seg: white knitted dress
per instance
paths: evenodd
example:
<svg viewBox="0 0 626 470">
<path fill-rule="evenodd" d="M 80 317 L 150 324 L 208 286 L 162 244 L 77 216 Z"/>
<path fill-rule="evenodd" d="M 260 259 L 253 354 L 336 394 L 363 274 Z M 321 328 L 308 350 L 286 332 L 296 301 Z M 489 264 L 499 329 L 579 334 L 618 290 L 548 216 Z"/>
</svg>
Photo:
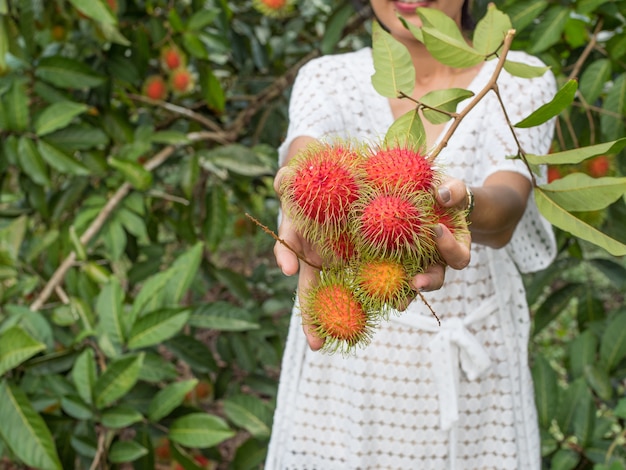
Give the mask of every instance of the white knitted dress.
<svg viewBox="0 0 626 470">
<path fill-rule="evenodd" d="M 351 357 L 309 351 L 295 307 L 284 355 L 275 418 L 265 467 L 270 470 L 301 470 L 402 469 L 435 470 L 510 469 L 529 470 L 540 469 L 540 451 L 532 382 L 528 367 L 527 348 L 530 320 L 519 271 L 528 272 L 546 267 L 554 257 L 555 247 L 551 226 L 538 213 L 532 199 L 511 243 L 505 249 L 495 250 L 474 244 L 470 266 L 461 271 L 447 270 L 444 288 L 424 295 L 442 321 L 441 327 L 418 298 L 408 309 L 377 328 L 372 343 Z M 376 93 L 370 83 L 373 67 L 370 48 L 356 52 L 319 58 L 302 68 L 294 85 L 290 105 L 290 125 L 286 139 L 279 152 L 282 160 L 291 141 L 299 135 L 321 139 L 337 136 L 379 142 L 394 119 L 388 101 Z M 494 94 L 490 93 L 464 120 L 439 158 L 449 174 L 477 187 L 492 173 L 501 169 L 529 173 L 519 160 L 505 159 L 518 151 Z M 551 72 L 532 80 L 515 78 L 502 71 L 498 84 L 512 124 L 518 121 L 554 96 L 555 82 Z M 549 150 L 553 129 L 551 124 L 516 132 L 526 153 L 543 154 Z M 468 88 L 476 93 L 483 87 L 495 68 L 495 60 L 486 63 Z M 511 52 L 510 60 L 540 64 L 537 60 L 521 52 Z"/>
</svg>

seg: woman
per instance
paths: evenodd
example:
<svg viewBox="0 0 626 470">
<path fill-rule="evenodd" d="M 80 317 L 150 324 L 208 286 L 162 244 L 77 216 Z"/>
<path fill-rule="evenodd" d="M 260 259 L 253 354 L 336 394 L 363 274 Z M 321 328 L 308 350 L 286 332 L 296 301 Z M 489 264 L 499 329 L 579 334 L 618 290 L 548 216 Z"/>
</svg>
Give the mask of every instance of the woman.
<svg viewBox="0 0 626 470">
<path fill-rule="evenodd" d="M 442 322 L 438 327 L 429 310 L 419 299 L 376 329 L 372 342 L 351 357 L 316 352 L 324 343 L 304 326 L 296 303 L 285 350 L 276 411 L 266 465 L 269 470 L 298 469 L 540 469 L 540 451 L 532 382 L 526 359 L 530 320 L 520 273 L 541 269 L 551 262 L 556 250 L 550 225 L 539 215 L 532 198 L 529 174 L 522 162 L 505 157 L 517 154 L 517 146 L 494 94 L 489 94 L 469 113 L 438 158 L 450 176 L 437 191 L 440 205 L 467 208 L 468 194 L 473 193 L 475 207 L 469 218 L 472 243 L 457 242 L 444 225 L 439 225 L 437 244 L 449 268 L 439 265 L 412 279 L 413 288 L 422 291 Z M 410 100 L 386 99 L 377 94 L 369 81 L 374 70 L 370 48 L 316 59 L 301 69 L 292 91 L 289 132 L 279 152 L 282 165 L 311 141 L 338 137 L 378 143 L 394 120 L 415 106 Z M 480 91 L 493 73 L 495 60 L 467 69 L 453 69 L 437 62 L 403 25 L 396 15 L 420 27 L 420 19 L 414 12 L 419 5 L 441 10 L 462 26 L 466 26 L 468 3 L 461 0 L 408 1 L 370 0 L 376 19 L 409 50 L 416 70 L 416 85 L 411 96 L 417 99 L 435 89 L 454 87 Z M 555 89 L 554 77 L 549 73 L 533 80 L 515 78 L 503 72 L 497 84 L 511 121 L 516 122 L 553 97 Z M 315 281 L 315 270 L 298 260 L 284 244 L 275 244 L 276 261 L 286 275 L 299 275 L 298 289 L 301 293 Z M 515 132 L 525 152 L 539 154 L 548 152 L 553 130 L 552 124 Z M 292 228 L 288 218 L 283 218 L 278 235 L 314 262 L 317 256 Z M 425 122 L 428 147 L 435 146 L 449 124 L 435 125 Z M 522 52 L 510 52 L 510 59 L 540 66 L 540 61 Z M 277 174 L 275 186 L 280 186 L 281 172 Z"/>
</svg>

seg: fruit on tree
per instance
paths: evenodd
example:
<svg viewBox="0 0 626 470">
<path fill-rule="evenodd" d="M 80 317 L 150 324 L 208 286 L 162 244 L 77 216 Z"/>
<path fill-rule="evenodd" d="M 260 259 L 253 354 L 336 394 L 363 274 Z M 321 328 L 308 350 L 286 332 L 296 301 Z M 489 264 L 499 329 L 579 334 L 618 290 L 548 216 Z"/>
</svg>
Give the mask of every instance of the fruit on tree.
<svg viewBox="0 0 626 470">
<path fill-rule="evenodd" d="M 147 78 L 144 82 L 142 89 L 142 93 L 149 98 L 156 100 L 163 100 L 167 97 L 168 93 L 168 88 L 166 83 L 163 77 L 159 75 L 152 75 Z"/>
<path fill-rule="evenodd" d="M 549 165 L 547 171 L 547 177 L 548 183 L 549 183 L 556 180 L 561 178 L 562 176 L 561 171 L 557 166 Z"/>
<path fill-rule="evenodd" d="M 588 161 L 587 166 L 588 174 L 596 178 L 607 176 L 610 169 L 610 162 L 609 158 L 605 155 L 600 155 Z"/>
<path fill-rule="evenodd" d="M 194 86 L 194 80 L 190 70 L 184 67 L 181 67 L 171 72 L 169 81 L 171 89 L 176 93 L 181 94 L 186 93 L 192 90 Z"/>
<path fill-rule="evenodd" d="M 274 18 L 283 18 L 290 15 L 294 9 L 295 0 L 253 0 L 253 7 L 263 15 Z"/>
<path fill-rule="evenodd" d="M 186 58 L 183 52 L 177 47 L 173 45 L 169 45 L 171 46 L 166 46 L 161 49 L 160 57 L 163 68 L 168 71 L 172 71 L 180 68 L 186 66 Z"/>
</svg>

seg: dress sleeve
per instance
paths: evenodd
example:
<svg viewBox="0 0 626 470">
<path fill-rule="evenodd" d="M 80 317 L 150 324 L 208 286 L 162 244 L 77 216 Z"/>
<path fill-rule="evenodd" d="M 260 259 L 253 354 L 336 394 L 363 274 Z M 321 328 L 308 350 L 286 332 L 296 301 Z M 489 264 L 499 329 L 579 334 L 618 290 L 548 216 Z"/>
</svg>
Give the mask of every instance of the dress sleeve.
<svg viewBox="0 0 626 470">
<path fill-rule="evenodd" d="M 526 210 L 515 231 L 511 241 L 505 248 L 522 273 L 533 272 L 547 267 L 556 255 L 556 244 L 552 226 L 538 211 L 532 192 Z M 503 71 L 498 84 L 501 96 L 510 122 L 514 125 L 551 100 L 556 92 L 556 82 L 552 72 L 548 71 L 538 78 L 524 79 L 512 76 Z M 485 177 L 494 172 L 505 170 L 518 172 L 530 178 L 529 170 L 520 158 L 504 158 L 517 155 L 517 144 L 500 108 L 500 104 L 494 99 L 490 104 L 494 107 L 487 112 L 493 121 L 489 127 L 493 130 L 483 141 L 486 158 L 482 159 L 482 165 L 488 165 L 480 172 Z M 525 129 L 515 128 L 515 134 L 524 153 L 541 155 L 549 152 L 553 137 L 555 121 L 553 119 L 541 125 Z M 541 166 L 535 176 L 538 185 L 547 182 L 547 169 Z M 539 66 L 543 65 L 539 60 L 531 56 L 522 55 L 523 61 L 532 65 Z M 511 60 L 519 60 L 519 55 Z"/>
</svg>

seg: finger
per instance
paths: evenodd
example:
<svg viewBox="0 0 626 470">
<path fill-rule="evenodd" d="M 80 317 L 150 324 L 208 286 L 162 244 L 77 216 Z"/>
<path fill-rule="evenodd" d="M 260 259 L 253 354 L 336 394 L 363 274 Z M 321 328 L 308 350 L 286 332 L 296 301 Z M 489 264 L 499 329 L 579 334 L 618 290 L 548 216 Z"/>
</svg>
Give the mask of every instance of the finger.
<svg viewBox="0 0 626 470">
<path fill-rule="evenodd" d="M 465 183 L 459 179 L 449 178 L 444 180 L 437 190 L 436 199 L 439 204 L 444 207 L 456 207 L 465 208 L 466 204 L 467 192 Z"/>
<path fill-rule="evenodd" d="M 303 330 L 310 348 L 314 351 L 319 350 L 324 345 L 324 340 L 317 335 L 315 331 L 315 325 L 307 314 L 306 311 L 306 304 L 309 297 L 309 292 L 316 286 L 319 281 L 319 271 L 304 263 L 302 264 L 298 281 L 298 293 L 301 309 Z"/>
<path fill-rule="evenodd" d="M 273 184 L 274 190 L 278 196 L 280 198 L 282 194 L 281 188 L 281 184 L 288 170 L 288 167 L 281 167 L 277 172 L 275 176 Z"/>
<path fill-rule="evenodd" d="M 442 264 L 435 264 L 430 267 L 423 273 L 418 274 L 413 277 L 411 284 L 417 290 L 426 292 L 440 289 L 443 285 L 445 278 L 445 266 Z"/>
<path fill-rule="evenodd" d="M 463 269 L 470 263 L 470 254 L 471 236 L 469 233 L 461 237 L 459 241 L 444 224 L 438 224 L 434 231 L 437 235 L 436 242 L 438 250 L 446 264 L 455 269 Z"/>
</svg>

